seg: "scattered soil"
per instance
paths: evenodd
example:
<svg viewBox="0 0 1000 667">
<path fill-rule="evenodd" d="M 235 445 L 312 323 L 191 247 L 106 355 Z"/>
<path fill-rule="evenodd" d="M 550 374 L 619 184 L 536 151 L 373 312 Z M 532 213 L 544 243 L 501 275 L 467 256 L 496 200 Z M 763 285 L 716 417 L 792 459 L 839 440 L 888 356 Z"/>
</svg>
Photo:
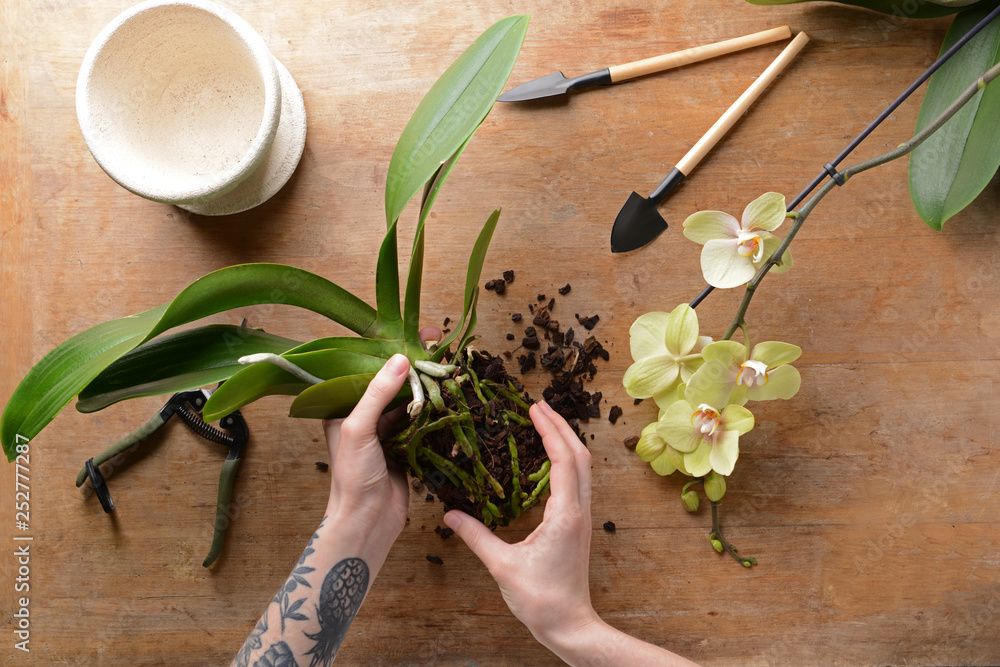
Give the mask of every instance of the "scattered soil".
<svg viewBox="0 0 1000 667">
<path fill-rule="evenodd" d="M 626 448 L 634 450 L 637 446 L 640 440 L 639 436 L 631 436 L 624 439 L 623 443 Z"/>
<path fill-rule="evenodd" d="M 436 526 L 434 532 L 443 540 L 448 539 L 454 535 L 454 530 L 450 528 L 446 527 Z"/>
<path fill-rule="evenodd" d="M 608 521 L 603 524 L 604 531 L 611 533 L 614 533 L 616 529 L 616 524 L 612 521 Z"/>
<path fill-rule="evenodd" d="M 615 405 L 611 407 L 608 418 L 609 422 L 614 425 L 621 416 L 622 416 L 623 412 L 622 407 Z"/>
<path fill-rule="evenodd" d="M 444 563 L 440 557 L 432 555 L 426 555 L 425 557 L 427 561 L 433 564 L 438 565 L 443 565 Z"/>
<path fill-rule="evenodd" d="M 507 283 L 502 278 L 488 281 L 485 284 L 485 289 L 489 291 L 495 291 L 499 295 L 503 295 L 505 292 Z"/>
<path fill-rule="evenodd" d="M 315 465 L 318 470 L 322 472 L 327 472 L 329 469 L 329 464 L 321 461 L 316 461 Z"/>
<path fill-rule="evenodd" d="M 594 362 L 598 358 L 608 362 L 610 354 L 592 335 L 581 342 L 576 339 L 576 331 L 571 327 L 564 330 L 559 320 L 554 316 L 556 298 L 547 299 L 547 294 L 538 293 L 535 302 L 527 304 L 532 320 L 521 341 L 522 354 L 516 357 L 522 375 L 540 366 L 552 374 L 552 379 L 543 392 L 543 398 L 570 423 L 576 433 L 583 439 L 579 424 L 580 420 L 587 420 L 600 417 L 600 403 L 602 396 L 601 392 L 590 393 L 584 387 L 584 382 L 593 379 L 598 370 Z M 576 321 L 588 331 L 594 328 L 600 319 L 598 315 L 582 318 L 576 314 Z M 557 290 L 560 295 L 570 294 L 572 285 L 568 283 Z M 522 313 L 513 313 L 510 320 L 516 324 L 523 320 Z M 513 352 L 504 352 L 505 358 L 513 358 Z M 516 337 L 508 333 L 508 341 Z"/>
</svg>

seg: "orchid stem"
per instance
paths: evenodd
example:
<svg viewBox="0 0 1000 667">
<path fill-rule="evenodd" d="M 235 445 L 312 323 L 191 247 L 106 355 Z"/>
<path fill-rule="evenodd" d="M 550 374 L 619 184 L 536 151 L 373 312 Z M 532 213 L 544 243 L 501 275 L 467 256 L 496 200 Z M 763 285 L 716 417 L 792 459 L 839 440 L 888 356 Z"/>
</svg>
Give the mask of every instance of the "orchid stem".
<svg viewBox="0 0 1000 667">
<path fill-rule="evenodd" d="M 754 557 L 747 557 L 741 556 L 735 548 L 724 537 L 719 523 L 718 510 L 719 502 L 711 501 L 712 509 L 713 531 L 709 537 L 713 539 L 717 539 L 730 554 L 735 559 L 745 567 L 750 567 L 758 563 Z"/>
<path fill-rule="evenodd" d="M 848 167 L 840 172 L 845 182 L 860 173 L 887 163 L 909 154 L 938 130 L 973 98 L 1000 75 L 1000 64 L 996 64 L 981 75 L 934 120 L 909 140 L 896 148 L 883 154 Z M 746 292 L 736 315 L 722 339 L 729 340 L 738 328 L 745 325 L 744 317 L 755 290 L 769 270 L 777 264 L 807 218 L 820 202 L 838 183 L 833 179 L 829 179 L 798 211 L 792 211 L 794 221 L 788 234 L 779 246 L 764 263 L 747 285 Z M 713 503 L 713 515 L 716 510 Z"/>
</svg>

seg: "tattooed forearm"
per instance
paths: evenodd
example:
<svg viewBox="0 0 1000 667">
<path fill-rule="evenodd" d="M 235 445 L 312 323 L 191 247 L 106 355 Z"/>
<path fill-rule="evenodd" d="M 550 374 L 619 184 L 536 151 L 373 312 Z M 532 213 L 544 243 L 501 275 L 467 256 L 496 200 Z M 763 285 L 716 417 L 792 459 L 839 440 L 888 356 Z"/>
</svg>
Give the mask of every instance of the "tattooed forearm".
<svg viewBox="0 0 1000 667">
<path fill-rule="evenodd" d="M 328 517 L 324 517 L 323 521 L 314 533 L 292 572 L 272 600 L 272 604 L 277 606 L 280 623 L 280 633 L 277 627 L 269 634 L 268 617 L 271 610 L 269 606 L 236 656 L 232 664 L 236 667 L 279 667 L 298 667 L 294 657 L 294 641 L 291 645 L 277 638 L 285 636 L 286 621 L 308 622 L 308 617 L 300 611 L 309 596 L 300 597 L 293 602 L 289 597 L 300 587 L 313 588 L 304 576 L 313 572 L 315 568 L 304 565 L 306 561 L 315 551 L 313 546 Z M 266 652 L 259 654 L 267 642 L 271 642 Z M 251 663 L 254 654 L 260 656 L 257 660 Z"/>
<path fill-rule="evenodd" d="M 314 634 L 305 633 L 306 637 L 316 643 L 305 655 L 313 655 L 309 667 L 327 667 L 331 665 L 364 599 L 369 584 L 369 569 L 365 561 L 359 558 L 348 558 L 341 561 L 331 569 L 324 580 L 320 593 L 319 603 L 316 607 L 316 617 L 319 624 L 319 631 Z"/>
<path fill-rule="evenodd" d="M 250 658 L 253 652 L 260 649 L 262 646 L 261 636 L 268 630 L 267 613 L 266 609 L 264 614 L 259 620 L 246 641 L 235 658 L 233 664 L 236 667 L 248 667 Z"/>
<path fill-rule="evenodd" d="M 290 647 L 283 641 L 278 641 L 270 646 L 263 656 L 259 660 L 254 663 L 254 667 L 298 667 L 298 664 Z"/>
<path fill-rule="evenodd" d="M 296 566 L 284 584 L 273 599 L 273 603 L 278 605 L 280 612 L 281 634 L 284 634 L 286 620 L 304 621 L 309 619 L 304 614 L 298 611 L 305 601 L 306 597 L 300 598 L 294 602 L 290 602 L 290 595 L 300 586 L 312 588 L 304 576 L 314 571 L 312 567 L 305 566 L 306 559 L 314 552 L 313 544 L 318 537 L 318 532 L 323 526 L 326 516 L 308 543 Z"/>
</svg>

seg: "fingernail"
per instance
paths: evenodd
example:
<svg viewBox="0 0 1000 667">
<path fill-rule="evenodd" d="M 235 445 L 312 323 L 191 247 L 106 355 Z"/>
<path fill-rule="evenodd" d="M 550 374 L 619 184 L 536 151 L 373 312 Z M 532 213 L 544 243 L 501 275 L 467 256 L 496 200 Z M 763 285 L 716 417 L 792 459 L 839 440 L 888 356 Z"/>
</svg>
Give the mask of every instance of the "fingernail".
<svg viewBox="0 0 1000 667">
<path fill-rule="evenodd" d="M 444 521 L 448 527 L 455 531 L 457 531 L 463 521 L 461 515 L 455 512 L 450 512 L 445 514 Z"/>
<path fill-rule="evenodd" d="M 388 369 L 393 373 L 397 375 L 401 375 L 406 373 L 409 371 L 410 365 L 407 357 L 401 354 L 396 354 L 391 357 L 387 364 Z"/>
</svg>

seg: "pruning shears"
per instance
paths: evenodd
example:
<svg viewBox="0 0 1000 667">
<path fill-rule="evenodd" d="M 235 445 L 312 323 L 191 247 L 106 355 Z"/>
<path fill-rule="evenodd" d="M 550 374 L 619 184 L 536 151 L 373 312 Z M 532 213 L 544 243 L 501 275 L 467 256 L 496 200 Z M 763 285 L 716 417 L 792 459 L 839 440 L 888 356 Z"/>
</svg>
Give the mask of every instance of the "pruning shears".
<svg viewBox="0 0 1000 667">
<path fill-rule="evenodd" d="M 220 474 L 213 540 L 209 553 L 203 563 L 204 568 L 210 566 L 216 559 L 223 545 L 229 522 L 229 515 L 235 478 L 249 438 L 249 429 L 239 410 L 222 417 L 219 429 L 207 424 L 201 417 L 202 410 L 212 391 L 205 388 L 175 393 L 160 410 L 147 422 L 96 456 L 87 461 L 77 477 L 76 486 L 80 487 L 89 478 L 105 512 L 110 514 L 115 508 L 107 484 L 98 467 L 118 455 L 135 446 L 160 429 L 175 414 L 200 437 L 229 448 Z"/>
</svg>

